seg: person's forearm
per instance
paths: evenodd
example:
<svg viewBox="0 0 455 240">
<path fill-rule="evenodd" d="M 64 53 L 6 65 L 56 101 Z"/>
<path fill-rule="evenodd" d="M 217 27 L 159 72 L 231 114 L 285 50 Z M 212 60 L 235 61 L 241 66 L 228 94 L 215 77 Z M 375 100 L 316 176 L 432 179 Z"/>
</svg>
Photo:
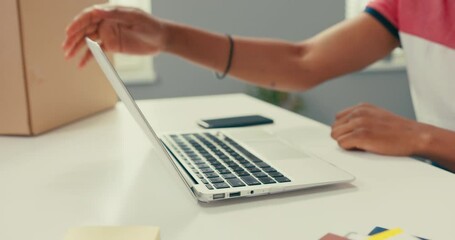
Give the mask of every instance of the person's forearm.
<svg viewBox="0 0 455 240">
<path fill-rule="evenodd" d="M 235 48 L 230 75 L 257 85 L 290 91 L 298 91 L 308 89 L 330 79 L 359 70 L 382 58 L 398 45 L 398 41 L 376 20 L 367 14 L 363 14 L 352 20 L 344 21 L 301 43 L 293 43 L 282 41 L 235 37 Z M 229 53 L 229 41 L 226 36 L 201 30 L 187 26 L 169 22 L 163 22 L 166 30 L 166 45 L 163 50 L 222 73 L 226 69 Z"/>
<path fill-rule="evenodd" d="M 417 155 L 425 157 L 439 164 L 449 170 L 455 173 L 455 132 L 443 129 L 428 125 L 425 125 L 421 135 L 420 134 L 421 143 L 418 150 Z"/>
<path fill-rule="evenodd" d="M 231 70 L 229 74 L 237 78 L 248 81 L 253 84 L 284 90 L 293 91 L 306 89 L 316 84 L 317 82 L 311 72 L 306 70 L 302 63 L 302 57 L 306 48 L 304 44 L 295 44 L 283 41 L 234 37 L 235 44 Z M 179 56 L 209 68 L 223 74 L 227 64 L 229 53 L 229 42 L 226 36 L 205 31 L 186 26 L 173 23 L 166 23 L 169 35 L 167 45 L 165 51 Z"/>
</svg>

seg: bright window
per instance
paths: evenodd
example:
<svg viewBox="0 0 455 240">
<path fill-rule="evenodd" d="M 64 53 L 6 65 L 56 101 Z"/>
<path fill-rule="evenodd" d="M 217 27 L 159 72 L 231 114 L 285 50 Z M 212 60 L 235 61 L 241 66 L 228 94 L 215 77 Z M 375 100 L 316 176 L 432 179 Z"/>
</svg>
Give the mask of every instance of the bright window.
<svg viewBox="0 0 455 240">
<path fill-rule="evenodd" d="M 384 59 L 374 64 L 365 70 L 370 71 L 397 70 L 401 70 L 405 68 L 405 59 L 403 50 L 400 48 L 396 48 L 390 55 Z M 364 10 L 366 5 L 371 0 L 346 0 L 346 18 L 348 19 L 356 16 Z"/>
<path fill-rule="evenodd" d="M 126 84 L 143 83 L 150 83 L 156 80 L 156 75 L 153 66 L 153 57 L 149 56 L 136 56 L 121 54 L 114 54 L 114 63 L 117 70 L 119 74 Z M 151 0 L 109 0 L 111 3 L 119 5 L 131 6 L 140 8 L 147 12 L 151 13 L 152 7 Z"/>
</svg>

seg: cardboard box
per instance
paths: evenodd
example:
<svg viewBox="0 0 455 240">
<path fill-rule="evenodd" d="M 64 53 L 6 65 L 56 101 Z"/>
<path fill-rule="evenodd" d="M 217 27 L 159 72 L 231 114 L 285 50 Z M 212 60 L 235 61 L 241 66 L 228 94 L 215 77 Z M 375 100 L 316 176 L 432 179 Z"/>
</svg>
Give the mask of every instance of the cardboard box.
<svg viewBox="0 0 455 240">
<path fill-rule="evenodd" d="M 97 65 L 93 61 L 83 70 L 78 69 L 76 61 L 65 61 L 61 45 L 65 37 L 65 28 L 82 9 L 103 1 L 97 0 L 0 0 L 0 135 L 36 135 L 114 106 L 117 101 L 115 93 Z"/>
</svg>

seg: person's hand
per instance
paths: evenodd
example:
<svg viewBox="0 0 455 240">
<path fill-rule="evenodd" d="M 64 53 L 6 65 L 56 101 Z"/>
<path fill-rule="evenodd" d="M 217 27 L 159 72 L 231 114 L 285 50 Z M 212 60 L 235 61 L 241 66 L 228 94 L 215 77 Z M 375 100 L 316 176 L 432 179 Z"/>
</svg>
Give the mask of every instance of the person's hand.
<svg viewBox="0 0 455 240">
<path fill-rule="evenodd" d="M 166 33 L 165 24 L 161 21 L 151 16 L 147 13 L 139 9 L 127 7 L 114 6 L 106 4 L 104 5 L 96 5 L 86 9 L 74 19 L 72 23 L 67 27 L 66 34 L 66 39 L 63 44 L 63 48 L 67 59 L 74 57 L 85 45 L 85 37 L 88 37 L 95 41 L 99 42 L 101 47 L 106 51 L 140 55 L 149 54 L 155 54 L 164 49 L 166 42 Z M 78 66 L 82 67 L 92 58 L 91 51 L 87 49 Z"/>
<path fill-rule="evenodd" d="M 332 127 L 332 132 L 331 136 L 337 141 L 340 147 L 347 150 L 362 150 L 383 155 L 404 156 L 410 156 L 418 153 L 427 125 L 416 122 L 396 115 L 383 109 L 367 104 L 361 104 L 347 109 L 337 114 L 336 119 Z"/>
</svg>

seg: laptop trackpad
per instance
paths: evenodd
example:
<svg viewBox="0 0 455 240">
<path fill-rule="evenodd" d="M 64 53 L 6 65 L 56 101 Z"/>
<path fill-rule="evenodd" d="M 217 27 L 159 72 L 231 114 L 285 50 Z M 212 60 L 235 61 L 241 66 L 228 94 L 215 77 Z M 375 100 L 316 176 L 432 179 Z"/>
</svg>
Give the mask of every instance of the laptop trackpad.
<svg viewBox="0 0 455 240">
<path fill-rule="evenodd" d="M 277 139 L 268 139 L 266 140 L 262 140 L 244 141 L 245 146 L 254 154 L 257 156 L 267 160 L 272 160 L 293 159 L 298 158 L 307 157 L 305 154 L 295 148 L 284 142 Z"/>
</svg>

